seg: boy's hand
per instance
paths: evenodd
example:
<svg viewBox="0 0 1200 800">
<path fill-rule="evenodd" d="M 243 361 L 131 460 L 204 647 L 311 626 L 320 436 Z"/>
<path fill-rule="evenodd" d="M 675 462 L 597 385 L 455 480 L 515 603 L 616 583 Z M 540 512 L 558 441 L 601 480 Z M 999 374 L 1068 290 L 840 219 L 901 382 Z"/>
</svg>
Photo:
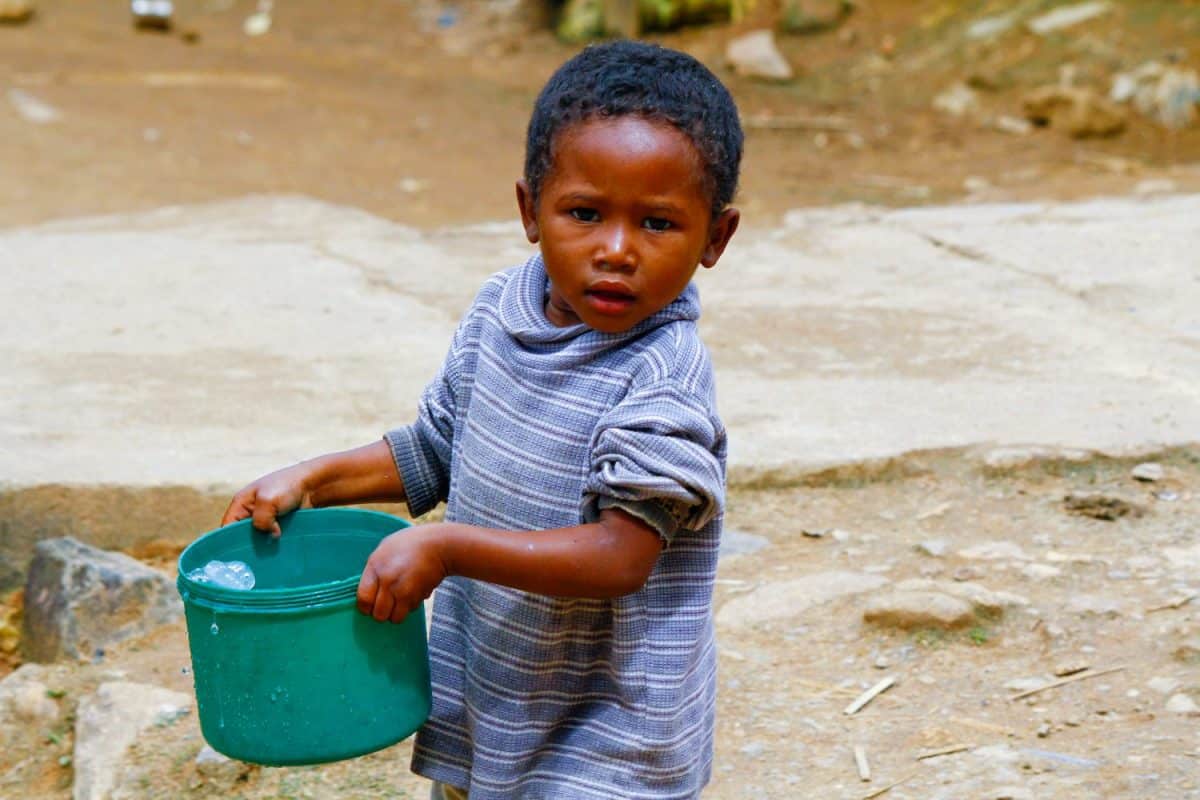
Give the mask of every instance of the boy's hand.
<svg viewBox="0 0 1200 800">
<path fill-rule="evenodd" d="M 448 573 L 438 546 L 438 530 L 442 525 L 430 524 L 399 531 L 386 537 L 377 547 L 369 558 L 358 587 L 357 604 L 359 610 L 379 621 L 400 622 L 424 600 L 428 598 Z"/>
<path fill-rule="evenodd" d="M 279 536 L 281 531 L 277 518 L 299 508 L 312 506 L 306 486 L 308 471 L 305 465 L 299 464 L 263 476 L 245 487 L 236 494 L 222 517 L 221 526 L 250 517 L 256 529 Z"/>
</svg>

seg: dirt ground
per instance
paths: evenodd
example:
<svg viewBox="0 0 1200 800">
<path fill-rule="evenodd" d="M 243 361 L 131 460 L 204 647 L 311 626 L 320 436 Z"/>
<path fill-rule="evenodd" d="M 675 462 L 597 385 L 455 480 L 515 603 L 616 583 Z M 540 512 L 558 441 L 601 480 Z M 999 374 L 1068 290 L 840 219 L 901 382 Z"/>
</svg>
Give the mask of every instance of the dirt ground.
<svg viewBox="0 0 1200 800">
<path fill-rule="evenodd" d="M 716 608 L 833 569 L 897 581 L 922 577 L 979 584 L 1029 601 L 957 632 L 902 631 L 863 624 L 862 606 L 881 590 L 830 600 L 796 615 L 723 623 L 717 757 L 709 798 L 865 798 L 886 787 L 885 798 L 1200 798 L 1200 747 L 1195 716 L 1165 711 L 1169 697 L 1200 698 L 1200 619 L 1195 547 L 1200 456 L 1182 451 L 1162 455 L 1168 477 L 1154 484 L 1130 479 L 1131 461 L 1043 462 L 1014 471 L 987 470 L 969 453 L 916 454 L 880 471 L 836 471 L 793 485 L 734 487 L 727 525 L 763 547 L 722 560 Z M 0 87 L 33 95 L 62 113 L 53 124 L 31 124 L 0 101 L 0 226 L 265 193 L 302 193 L 422 227 L 509 217 L 529 106 L 546 75 L 575 50 L 543 32 L 516 35 L 472 28 L 470 4 L 462 4 L 461 28 L 438 29 L 417 3 L 279 1 L 270 33 L 250 39 L 241 30 L 255 3 L 242 0 L 179 1 L 176 32 L 134 33 L 123 5 L 42 1 L 32 23 L 0 30 Z M 1010 3 L 879 0 L 863 2 L 839 32 L 779 41 L 800 76 L 792 84 L 766 85 L 735 78 L 721 63 L 725 41 L 754 21 L 657 37 L 700 57 L 728 81 L 746 117 L 808 120 L 788 130 L 749 129 L 741 205 L 751 226 L 768 227 L 791 207 L 847 202 L 897 204 L 1064 198 L 1200 187 L 1200 126 L 1172 132 L 1135 115 L 1119 137 L 1076 141 L 1053 127 L 1022 136 L 993 130 L 988 116 L 1019 113 L 1024 90 L 1057 80 L 1068 63 L 1080 82 L 1105 89 L 1112 72 L 1170 56 L 1194 68 L 1200 55 L 1200 1 L 1128 1 L 1107 17 L 1045 40 L 1017 30 L 991 43 L 968 43 L 964 26 Z M 69 533 L 170 570 L 177 547 L 214 524 L 226 500 L 193 488 L 29 487 L 0 493 L 0 535 L 42 537 Z M 422 798 L 422 784 L 407 773 L 407 744 L 355 761 L 315 768 L 248 770 L 234 783 L 200 777 L 193 762 L 203 743 L 194 713 L 141 739 L 125 787 L 133 797 Z M 0 752 L 0 798 L 70 797 L 71 714 L 78 698 L 114 676 L 191 691 L 186 634 L 181 624 L 108 652 L 101 662 L 63 666 L 54 689 L 63 722 Z M 1078 491 L 1101 491 L 1144 506 L 1145 514 L 1104 521 L 1067 513 L 1062 498 Z M 955 119 L 930 108 L 935 93 L 974 74 L 983 86 L 979 115 Z M 1044 679 L 1079 663 L 1110 672 L 1013 701 L 1014 679 Z M 853 716 L 842 711 L 859 693 L 887 675 L 897 683 Z M 863 746 L 873 778 L 860 782 L 851 752 Z M 944 555 L 922 554 L 914 544 L 941 539 Z M 995 549 L 961 552 L 996 541 L 1019 547 Z M 918 760 L 918 756 L 956 746 L 968 749 Z"/>
<path fill-rule="evenodd" d="M 163 34 L 134 32 L 125 4 L 42 0 L 31 23 L 0 29 L 0 84 L 53 106 L 62 116 L 54 124 L 31 124 L 0 102 L 0 164 L 4 164 L 0 225 L 198 202 L 254 193 L 300 193 L 355 206 L 400 222 L 426 226 L 511 217 L 514 182 L 522 166 L 524 128 L 535 93 L 554 68 L 579 48 L 557 42 L 548 30 L 525 32 L 489 23 L 475 3 L 280 0 L 269 33 L 252 39 L 241 28 L 256 4 L 250 0 L 177 0 L 176 30 Z M 766 226 L 791 207 L 858 201 L 894 205 L 958 200 L 1051 199 L 1122 193 L 1166 179 L 1180 190 L 1200 188 L 1200 125 L 1172 132 L 1134 113 L 1125 132 L 1114 138 L 1075 140 L 1053 127 L 1022 136 L 998 131 L 988 121 L 999 115 L 1019 115 L 1024 92 L 1071 74 L 1074 83 L 1107 93 L 1112 74 L 1155 60 L 1196 68 L 1200 54 L 1200 1 L 1136 0 L 1097 20 L 1042 38 L 1018 27 L 990 42 L 967 39 L 968 23 L 1015 6 L 998 0 L 874 0 L 862 3 L 837 32 L 780 38 L 780 47 L 798 73 L 791 84 L 763 84 L 733 76 L 722 58 L 727 40 L 770 19 L 774 2 L 761 0 L 754 19 L 654 37 L 695 54 L 728 82 L 746 119 L 800 120 L 800 126 L 782 130 L 749 129 L 740 205 L 747 225 Z M 958 119 L 932 109 L 934 95 L 963 80 L 981 86 L 979 113 Z M 1035 11 L 1061 3 L 1035 0 L 1015 5 Z M 454 25 L 437 27 L 448 10 Z"/>
<path fill-rule="evenodd" d="M 1169 699 L 1181 694 L 1200 701 L 1200 610 L 1195 521 L 1200 510 L 1200 455 L 1184 450 L 1160 454 L 1165 478 L 1146 484 L 1129 476 L 1135 462 L 1100 459 L 1033 462 L 1011 471 L 988 468 L 969 452 L 917 454 L 877 471 L 835 470 L 790 486 L 736 488 L 730 496 L 728 530 L 736 551 L 722 559 L 716 604 L 721 657 L 716 763 L 708 798 L 860 798 L 903 779 L 886 798 L 1200 798 L 1196 716 L 1165 710 Z M 316 768 L 245 769 L 221 780 L 200 776 L 194 762 L 203 742 L 194 713 L 141 738 L 121 782 L 127 797 L 419 798 L 424 784 L 407 772 L 408 743 L 356 760 Z M 0 798 L 68 798 L 72 775 L 58 760 L 72 751 L 71 715 L 75 701 L 103 681 L 119 678 L 191 691 L 186 630 L 181 622 L 138 642 L 112 648 L 96 663 L 63 666 L 51 686 L 64 720 L 0 753 Z M 956 630 L 902 630 L 863 623 L 863 607 L 885 587 L 776 615 L 767 606 L 794 581 L 834 571 L 889 580 L 928 578 L 1012 593 L 1020 604 Z M 1069 513 L 1064 497 L 1097 492 L 1141 509 L 1113 521 Z M 852 716 L 843 711 L 862 691 L 888 675 L 897 683 Z M 1013 695 L 1083 666 L 1085 678 L 1014 701 Z M 859 781 L 852 753 L 856 745 L 865 751 L 873 780 Z M 752 613 L 729 616 L 731 604 L 744 597 L 763 598 Z M 147 562 L 171 568 L 163 553 L 142 550 Z"/>
</svg>

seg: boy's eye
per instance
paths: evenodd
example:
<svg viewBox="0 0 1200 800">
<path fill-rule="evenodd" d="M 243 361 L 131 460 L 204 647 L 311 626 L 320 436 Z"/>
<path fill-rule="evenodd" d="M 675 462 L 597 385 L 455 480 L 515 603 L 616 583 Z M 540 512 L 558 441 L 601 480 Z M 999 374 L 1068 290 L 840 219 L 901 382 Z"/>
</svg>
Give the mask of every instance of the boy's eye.
<svg viewBox="0 0 1200 800">
<path fill-rule="evenodd" d="M 571 216 L 577 220 L 583 222 L 596 222 L 599 218 L 599 214 L 595 209 L 587 208 L 575 208 L 570 211 Z"/>
<path fill-rule="evenodd" d="M 650 230 L 660 232 L 665 231 L 672 227 L 672 223 L 668 220 L 662 218 L 650 217 L 644 220 L 643 225 Z"/>
</svg>

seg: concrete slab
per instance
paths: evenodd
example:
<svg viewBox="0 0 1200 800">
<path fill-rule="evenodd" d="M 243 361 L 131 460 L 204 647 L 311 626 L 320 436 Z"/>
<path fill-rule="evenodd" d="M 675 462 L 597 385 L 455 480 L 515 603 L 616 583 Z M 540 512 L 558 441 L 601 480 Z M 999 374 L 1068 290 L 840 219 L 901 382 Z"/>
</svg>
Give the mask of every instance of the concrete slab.
<svg viewBox="0 0 1200 800">
<path fill-rule="evenodd" d="M 701 274 L 705 335 L 714 354 L 734 468 L 808 469 L 924 449 L 981 444 L 1033 444 L 1115 450 L 1193 443 L 1200 434 L 1200 195 L 1055 205 L 966 206 L 895 211 L 850 207 L 793 212 L 779 230 L 743 230 L 718 268 Z M 299 197 L 253 197 L 233 202 L 62 222 L 0 232 L 0 483 L 18 487 L 50 482 L 231 487 L 293 460 L 365 442 L 411 417 L 418 394 L 441 360 L 457 318 L 486 276 L 530 253 L 515 221 L 423 233 L 353 210 Z"/>
</svg>

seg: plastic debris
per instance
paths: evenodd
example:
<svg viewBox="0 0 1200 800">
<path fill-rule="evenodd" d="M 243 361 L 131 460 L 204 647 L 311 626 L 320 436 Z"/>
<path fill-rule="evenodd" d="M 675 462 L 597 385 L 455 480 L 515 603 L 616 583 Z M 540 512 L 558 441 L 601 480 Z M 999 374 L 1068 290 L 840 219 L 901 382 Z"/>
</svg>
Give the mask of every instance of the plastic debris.
<svg viewBox="0 0 1200 800">
<path fill-rule="evenodd" d="M 246 563 L 239 561 L 224 562 L 217 560 L 212 560 L 203 566 L 195 569 L 187 574 L 188 579 L 197 583 L 211 584 L 219 587 L 240 590 L 249 590 L 254 588 L 256 579 L 252 570 Z"/>
<path fill-rule="evenodd" d="M 139 29 L 165 31 L 170 29 L 172 20 L 173 10 L 172 0 L 131 0 L 130 7 L 135 27 Z"/>
</svg>

